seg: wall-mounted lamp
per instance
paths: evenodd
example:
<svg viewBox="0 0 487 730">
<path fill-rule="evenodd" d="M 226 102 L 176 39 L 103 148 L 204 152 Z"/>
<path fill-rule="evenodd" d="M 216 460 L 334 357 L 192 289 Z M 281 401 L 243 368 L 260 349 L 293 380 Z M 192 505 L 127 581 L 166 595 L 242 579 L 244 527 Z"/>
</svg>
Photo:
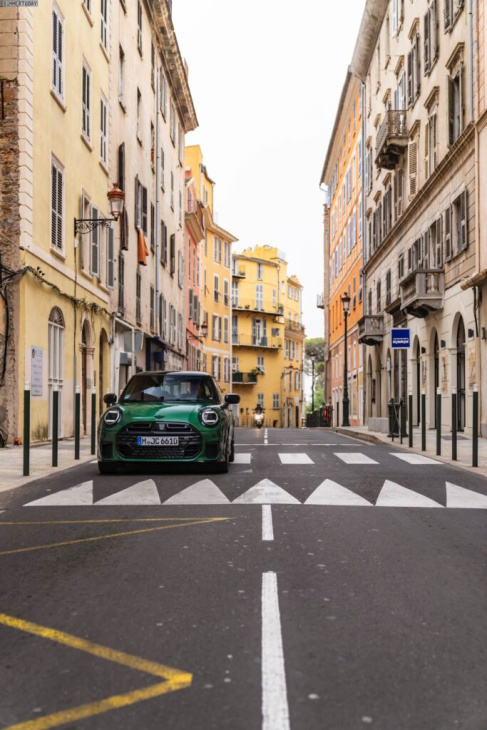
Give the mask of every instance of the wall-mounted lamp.
<svg viewBox="0 0 487 730">
<path fill-rule="evenodd" d="M 425 347 L 421 347 L 421 354 L 424 354 L 422 355 L 426 354 L 426 349 Z"/>
<path fill-rule="evenodd" d="M 79 233 L 88 233 L 92 231 L 97 227 L 101 225 L 107 226 L 112 222 L 116 222 L 122 213 L 124 209 L 125 193 L 119 189 L 116 182 L 112 188 L 107 194 L 110 207 L 110 212 L 113 218 L 103 219 L 105 218 L 83 219 L 74 219 L 74 233 L 75 237 Z"/>
<path fill-rule="evenodd" d="M 445 340 L 441 340 L 440 343 L 441 348 L 445 348 L 446 346 L 446 342 Z"/>
<path fill-rule="evenodd" d="M 473 338 L 474 336 L 474 330 L 472 329 L 468 329 L 468 336 L 469 338 Z"/>
</svg>

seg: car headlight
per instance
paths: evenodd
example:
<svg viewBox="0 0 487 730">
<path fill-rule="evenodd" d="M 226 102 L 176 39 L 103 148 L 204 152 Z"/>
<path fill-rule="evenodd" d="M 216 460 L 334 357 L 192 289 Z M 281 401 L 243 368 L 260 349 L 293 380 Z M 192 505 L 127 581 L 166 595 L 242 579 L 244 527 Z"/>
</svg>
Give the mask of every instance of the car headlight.
<svg viewBox="0 0 487 730">
<path fill-rule="evenodd" d="M 211 408 L 206 408 L 201 411 L 199 415 L 201 421 L 204 425 L 210 427 L 215 426 L 220 422 L 220 417 L 218 413 L 215 409 Z"/>
<path fill-rule="evenodd" d="M 103 415 L 103 421 L 106 426 L 110 427 L 114 426 L 119 423 L 123 415 L 122 411 L 118 408 L 109 408 Z"/>
</svg>

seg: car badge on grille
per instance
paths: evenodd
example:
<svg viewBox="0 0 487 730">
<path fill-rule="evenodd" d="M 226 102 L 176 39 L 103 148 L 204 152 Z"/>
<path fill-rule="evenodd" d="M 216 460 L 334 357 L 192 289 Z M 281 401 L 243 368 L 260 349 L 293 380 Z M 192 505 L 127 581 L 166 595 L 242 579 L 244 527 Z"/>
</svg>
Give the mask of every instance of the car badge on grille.
<svg viewBox="0 0 487 730">
<path fill-rule="evenodd" d="M 166 424 L 161 422 L 158 422 L 156 425 L 158 430 L 162 431 L 166 429 Z"/>
</svg>

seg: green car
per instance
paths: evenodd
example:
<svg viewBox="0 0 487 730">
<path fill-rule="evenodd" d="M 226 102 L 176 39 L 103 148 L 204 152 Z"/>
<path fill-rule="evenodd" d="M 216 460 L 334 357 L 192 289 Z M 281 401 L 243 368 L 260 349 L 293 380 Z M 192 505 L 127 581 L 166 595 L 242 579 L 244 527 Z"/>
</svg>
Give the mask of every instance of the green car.
<svg viewBox="0 0 487 730">
<path fill-rule="evenodd" d="M 122 465 L 193 463 L 213 466 L 212 471 L 227 472 L 229 462 L 234 461 L 234 417 L 230 405 L 239 403 L 241 396 L 229 394 L 223 397 L 213 377 L 206 373 L 182 371 L 149 371 L 139 373 L 131 378 L 118 399 L 115 394 L 104 395 L 104 402 L 109 406 L 100 419 L 98 430 L 98 468 L 101 473 L 114 473 Z"/>
</svg>

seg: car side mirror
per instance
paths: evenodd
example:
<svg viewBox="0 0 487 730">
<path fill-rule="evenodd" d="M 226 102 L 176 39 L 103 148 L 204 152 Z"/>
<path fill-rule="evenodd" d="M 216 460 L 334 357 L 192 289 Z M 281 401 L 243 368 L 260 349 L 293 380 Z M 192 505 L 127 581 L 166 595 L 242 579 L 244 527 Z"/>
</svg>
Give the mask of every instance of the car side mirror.
<svg viewBox="0 0 487 730">
<path fill-rule="evenodd" d="M 239 404 L 240 400 L 240 395 L 234 394 L 228 394 L 224 396 L 224 401 L 225 405 Z"/>
<path fill-rule="evenodd" d="M 112 406 L 113 405 L 117 402 L 117 398 L 116 394 L 112 393 L 108 393 L 104 395 L 103 399 L 104 403 L 108 406 Z"/>
</svg>

